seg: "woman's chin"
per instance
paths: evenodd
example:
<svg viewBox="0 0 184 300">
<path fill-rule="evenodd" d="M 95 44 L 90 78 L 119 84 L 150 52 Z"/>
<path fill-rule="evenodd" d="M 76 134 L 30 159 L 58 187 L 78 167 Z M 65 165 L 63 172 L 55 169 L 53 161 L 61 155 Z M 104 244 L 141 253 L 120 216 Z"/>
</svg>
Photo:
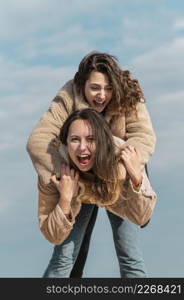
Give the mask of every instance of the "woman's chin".
<svg viewBox="0 0 184 300">
<path fill-rule="evenodd" d="M 93 108 L 98 112 L 101 113 L 104 109 L 106 107 L 98 107 L 94 106 Z"/>
<path fill-rule="evenodd" d="M 89 171 L 91 168 L 91 166 L 89 165 L 84 165 L 78 164 L 77 166 L 80 171 L 85 172 Z"/>
</svg>

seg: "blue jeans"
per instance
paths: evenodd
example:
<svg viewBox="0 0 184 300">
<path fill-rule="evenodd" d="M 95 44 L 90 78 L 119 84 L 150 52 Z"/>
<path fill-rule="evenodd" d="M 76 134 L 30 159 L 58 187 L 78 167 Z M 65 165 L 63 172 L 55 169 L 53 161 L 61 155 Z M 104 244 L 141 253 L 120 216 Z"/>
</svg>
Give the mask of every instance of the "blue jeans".
<svg viewBox="0 0 184 300">
<path fill-rule="evenodd" d="M 121 278 L 132 278 L 147 277 L 144 262 L 140 248 L 139 233 L 140 235 L 140 227 L 129 221 L 121 218 L 107 211 L 107 214 L 111 224 L 113 235 L 114 242 L 119 264 Z M 55 246 L 52 257 L 46 270 L 43 277 L 58 278 L 69 278 L 71 272 L 76 260 L 79 253 L 82 242 L 84 238 L 87 227 L 94 208 L 96 206 L 89 204 L 83 204 L 80 212 L 78 216 L 76 217 L 76 221 L 70 234 L 66 240 L 60 245 Z"/>
</svg>

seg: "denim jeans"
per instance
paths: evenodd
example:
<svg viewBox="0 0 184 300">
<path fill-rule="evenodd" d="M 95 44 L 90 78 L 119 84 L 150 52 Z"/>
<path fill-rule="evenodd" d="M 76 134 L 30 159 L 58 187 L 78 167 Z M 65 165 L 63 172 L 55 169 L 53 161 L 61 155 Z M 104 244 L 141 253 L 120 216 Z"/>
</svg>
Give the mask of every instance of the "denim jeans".
<svg viewBox="0 0 184 300">
<path fill-rule="evenodd" d="M 147 277 L 147 273 L 141 249 L 140 240 L 140 226 L 137 225 L 128 220 L 119 217 L 108 211 L 107 212 L 110 221 L 112 230 L 114 243 L 119 265 L 120 270 L 121 278 L 139 278 L 143 277 L 143 278 Z"/>
<path fill-rule="evenodd" d="M 107 211 L 107 214 L 111 224 L 113 235 L 114 242 L 119 264 L 121 278 L 130 278 L 147 277 L 144 262 L 140 248 L 139 233 L 140 235 L 140 227 L 129 221 L 121 218 Z M 71 232 L 66 240 L 60 245 L 55 246 L 52 257 L 46 270 L 43 277 L 56 278 L 69 278 L 70 274 L 78 256 L 87 228 L 95 206 L 90 204 L 83 204 L 80 212 L 76 219 L 75 223 Z"/>
</svg>

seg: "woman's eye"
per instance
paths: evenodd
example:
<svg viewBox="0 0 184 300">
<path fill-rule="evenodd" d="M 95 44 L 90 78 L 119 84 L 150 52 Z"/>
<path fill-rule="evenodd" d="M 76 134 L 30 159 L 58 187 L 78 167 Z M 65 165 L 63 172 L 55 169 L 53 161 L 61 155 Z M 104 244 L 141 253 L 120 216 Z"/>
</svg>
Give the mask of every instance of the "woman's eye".
<svg viewBox="0 0 184 300">
<path fill-rule="evenodd" d="M 76 142 L 80 140 L 77 138 L 72 138 L 71 140 L 72 142 Z"/>
<path fill-rule="evenodd" d="M 91 142 L 95 141 L 94 137 L 90 137 L 89 136 L 88 141 Z"/>
<path fill-rule="evenodd" d="M 101 90 L 101 88 L 96 86 L 92 86 L 91 89 L 92 90 L 97 91 Z M 112 91 L 112 87 L 106 87 L 105 90 L 109 92 L 110 91 Z"/>
<path fill-rule="evenodd" d="M 92 90 L 99 90 L 99 88 L 97 87 L 91 87 Z"/>
</svg>

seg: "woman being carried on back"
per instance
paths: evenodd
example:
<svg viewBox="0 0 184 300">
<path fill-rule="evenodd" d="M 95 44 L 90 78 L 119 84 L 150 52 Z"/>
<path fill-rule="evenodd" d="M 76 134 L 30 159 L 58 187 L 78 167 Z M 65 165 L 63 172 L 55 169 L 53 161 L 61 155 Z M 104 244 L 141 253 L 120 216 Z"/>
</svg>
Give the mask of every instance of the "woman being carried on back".
<svg viewBox="0 0 184 300">
<path fill-rule="evenodd" d="M 143 225 L 148 221 L 152 214 L 155 205 L 156 195 L 152 189 L 146 174 L 141 165 L 141 161 L 139 151 L 132 146 L 128 146 L 122 150 L 123 141 L 115 137 L 113 137 L 108 125 L 102 116 L 91 108 L 73 112 L 68 118 L 63 125 L 60 136 L 62 143 L 59 148 L 59 152 L 66 163 L 62 165 L 59 179 L 54 174 L 51 179 L 58 191 L 49 195 L 45 194 L 45 190 L 41 184 L 39 186 L 39 220 L 40 228 L 45 237 L 52 243 L 59 246 L 60 256 L 56 247 L 53 256 L 45 273 L 44 277 L 56 277 L 54 265 L 55 263 L 63 267 L 63 271 L 60 277 L 68 277 L 79 252 L 85 233 L 86 228 L 89 221 L 89 217 L 93 211 L 95 204 L 104 208 L 123 219 L 127 219 L 138 225 Z M 122 166 L 125 166 L 127 173 L 126 180 L 122 179 Z M 85 214 L 81 211 L 82 203 L 85 208 Z M 70 252 L 66 249 L 72 244 Z"/>
<path fill-rule="evenodd" d="M 131 145 L 140 151 L 141 165 L 146 164 L 154 151 L 156 139 L 148 111 L 144 102 L 144 96 L 137 80 L 131 78 L 129 71 L 125 71 L 120 68 L 115 57 L 106 53 L 93 52 L 83 58 L 73 79 L 67 82 L 59 92 L 52 102 L 50 108 L 43 116 L 32 132 L 27 144 L 27 149 L 39 176 L 39 183 L 48 195 L 52 194 L 53 184 L 49 182 L 51 177 L 54 173 L 59 178 L 62 159 L 58 151 L 60 130 L 64 122 L 73 111 L 91 107 L 100 112 L 109 124 L 112 134 L 117 137 L 126 141 L 123 147 Z M 147 277 L 144 263 L 139 245 L 139 227 L 126 219 L 123 219 L 109 212 L 108 216 L 113 229 L 113 236 L 120 267 L 121 277 Z M 58 277 L 62 276 L 63 269 L 58 267 L 56 272 Z M 122 178 L 126 179 L 126 170 L 122 168 Z M 90 224 L 90 217 L 92 218 L 94 214 L 89 214 L 89 226 Z M 85 216 L 85 206 L 82 212 Z"/>
</svg>

